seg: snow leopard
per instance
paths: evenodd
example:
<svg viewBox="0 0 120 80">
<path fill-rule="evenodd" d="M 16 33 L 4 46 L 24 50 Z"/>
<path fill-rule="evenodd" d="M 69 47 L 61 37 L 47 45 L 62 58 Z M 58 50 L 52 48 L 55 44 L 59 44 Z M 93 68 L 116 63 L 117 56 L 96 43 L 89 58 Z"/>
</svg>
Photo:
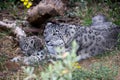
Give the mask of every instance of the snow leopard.
<svg viewBox="0 0 120 80">
<path fill-rule="evenodd" d="M 24 64 L 32 65 L 36 63 L 39 63 L 43 61 L 48 58 L 48 56 L 45 48 L 44 47 L 44 43 L 42 39 L 43 38 L 40 38 L 36 36 L 31 36 L 27 37 L 21 36 L 19 39 L 19 46 L 23 54 L 23 56 L 18 56 L 13 58 L 11 61 L 16 62 L 20 62 Z"/>
<path fill-rule="evenodd" d="M 39 53 L 36 53 L 43 49 L 44 46 L 43 45 L 42 41 L 39 37 L 35 36 L 25 37 L 21 36 L 19 40 L 19 44 L 22 51 L 24 55 L 29 56 L 33 55 L 37 55 Z"/>
<path fill-rule="evenodd" d="M 88 26 L 79 26 L 67 24 L 61 23 L 58 24 L 52 23 L 47 24 L 47 25 L 44 32 L 44 36 L 46 44 L 50 53 L 54 54 L 56 53 L 55 48 L 57 46 L 61 46 L 67 48 L 67 47 L 71 47 L 70 43 L 74 40 L 76 41 L 79 47 L 78 48 L 76 52 L 76 53 L 78 57 L 78 61 L 100 54 L 104 53 L 113 49 L 117 44 L 118 36 L 120 31 L 120 27 L 111 22 L 107 21 L 106 17 L 103 15 L 97 15 L 92 18 L 92 25 Z M 71 35 L 68 35 L 69 34 Z"/>
</svg>

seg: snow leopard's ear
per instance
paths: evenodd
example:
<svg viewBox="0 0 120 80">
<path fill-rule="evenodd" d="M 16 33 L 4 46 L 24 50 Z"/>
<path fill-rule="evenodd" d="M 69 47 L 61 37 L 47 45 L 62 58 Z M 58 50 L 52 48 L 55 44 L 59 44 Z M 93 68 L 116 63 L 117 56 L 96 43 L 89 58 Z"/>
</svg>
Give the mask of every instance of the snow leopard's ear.
<svg viewBox="0 0 120 80">
<path fill-rule="evenodd" d="M 49 26 L 53 24 L 54 23 L 48 22 L 46 26 Z"/>
<path fill-rule="evenodd" d="M 19 41 L 22 41 L 27 38 L 24 36 L 19 36 Z"/>
</svg>

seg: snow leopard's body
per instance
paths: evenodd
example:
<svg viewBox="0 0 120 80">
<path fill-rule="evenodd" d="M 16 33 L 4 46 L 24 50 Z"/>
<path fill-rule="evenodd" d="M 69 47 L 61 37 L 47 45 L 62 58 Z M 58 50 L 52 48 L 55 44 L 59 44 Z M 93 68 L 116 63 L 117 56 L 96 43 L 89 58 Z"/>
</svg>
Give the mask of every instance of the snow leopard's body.
<svg viewBox="0 0 120 80">
<path fill-rule="evenodd" d="M 103 52 L 111 50 L 117 45 L 118 35 L 118 34 L 120 30 L 120 28 L 116 26 L 117 27 L 106 29 L 95 29 L 91 27 L 83 27 L 79 28 L 78 32 L 77 32 L 76 36 L 75 40 L 76 38 L 77 43 L 79 46 L 78 50 L 77 51 L 77 55 L 79 56 L 79 60 L 84 59 L 88 58 L 86 57 L 96 56 L 94 55 L 105 53 Z M 101 26 L 102 28 L 102 25 Z"/>
<path fill-rule="evenodd" d="M 117 45 L 118 35 L 120 31 L 120 27 L 119 27 L 111 22 L 108 22 L 105 16 L 103 15 L 97 15 L 92 18 L 92 25 L 88 27 L 84 27 L 72 25 L 68 25 L 67 23 L 67 25 L 62 23 L 63 24 L 59 23 L 61 24 L 48 23 L 50 24 L 46 26 L 45 31 L 45 37 L 44 35 L 45 39 L 46 45 L 50 45 L 48 44 L 51 43 L 52 48 L 50 48 L 50 53 L 53 49 L 55 53 L 54 47 L 59 46 L 61 46 L 62 45 L 58 45 L 61 44 L 65 44 L 63 45 L 62 46 L 65 47 L 67 46 L 65 45 L 71 46 L 70 44 L 73 40 L 77 40 L 76 41 L 79 47 L 77 51 L 76 52 L 78 56 L 79 60 L 89 58 L 87 57 L 95 56 L 95 55 L 104 53 L 106 51 L 111 50 Z M 72 35 L 67 35 L 68 33 L 67 34 L 68 30 L 69 32 L 69 34 L 74 34 Z M 70 28 L 70 26 L 75 27 L 74 29 Z M 51 39 L 47 39 L 48 36 Z M 57 33 L 61 33 L 59 34 L 57 35 Z M 52 35 L 52 34 L 56 34 L 56 35 Z M 65 36 L 69 36 L 68 38 Z M 58 28 L 63 28 L 61 29 Z M 65 30 L 67 31 L 66 33 Z M 64 42 L 65 41 L 67 42 Z M 56 42 L 58 43 L 55 43 Z"/>
</svg>

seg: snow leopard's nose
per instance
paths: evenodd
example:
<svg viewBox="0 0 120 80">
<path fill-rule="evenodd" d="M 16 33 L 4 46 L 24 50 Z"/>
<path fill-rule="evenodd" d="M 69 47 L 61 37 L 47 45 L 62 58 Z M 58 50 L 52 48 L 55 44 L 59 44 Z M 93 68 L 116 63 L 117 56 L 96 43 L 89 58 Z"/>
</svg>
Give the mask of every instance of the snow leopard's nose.
<svg viewBox="0 0 120 80">
<path fill-rule="evenodd" d="M 46 41 L 46 43 L 49 43 L 49 41 Z"/>
<path fill-rule="evenodd" d="M 27 53 L 27 56 L 31 56 L 31 54 L 29 53 Z"/>
<path fill-rule="evenodd" d="M 49 43 L 51 41 L 47 40 L 46 39 L 46 43 Z"/>
<path fill-rule="evenodd" d="M 48 37 L 47 37 L 45 40 L 47 44 L 50 40 Z"/>
</svg>

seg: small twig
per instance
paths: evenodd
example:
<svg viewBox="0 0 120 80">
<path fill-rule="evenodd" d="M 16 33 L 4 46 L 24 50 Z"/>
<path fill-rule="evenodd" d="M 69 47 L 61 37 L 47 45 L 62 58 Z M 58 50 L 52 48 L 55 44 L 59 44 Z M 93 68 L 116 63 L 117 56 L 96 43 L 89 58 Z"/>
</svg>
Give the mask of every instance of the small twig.
<svg viewBox="0 0 120 80">
<path fill-rule="evenodd" d="M 7 28 L 11 28 L 13 24 L 7 24 L 1 21 L 0 20 L 0 25 L 6 27 Z"/>
<path fill-rule="evenodd" d="M 19 24 L 18 26 L 16 21 L 10 24 L 8 23 L 6 23 L 2 21 L 0 21 L 0 27 L 3 27 L 8 28 L 12 30 L 14 34 L 16 34 L 17 37 L 26 36 L 25 32 L 19 27 Z"/>
<path fill-rule="evenodd" d="M 26 32 L 34 32 L 38 33 L 42 31 L 40 28 L 24 28 L 22 29 Z"/>
</svg>

